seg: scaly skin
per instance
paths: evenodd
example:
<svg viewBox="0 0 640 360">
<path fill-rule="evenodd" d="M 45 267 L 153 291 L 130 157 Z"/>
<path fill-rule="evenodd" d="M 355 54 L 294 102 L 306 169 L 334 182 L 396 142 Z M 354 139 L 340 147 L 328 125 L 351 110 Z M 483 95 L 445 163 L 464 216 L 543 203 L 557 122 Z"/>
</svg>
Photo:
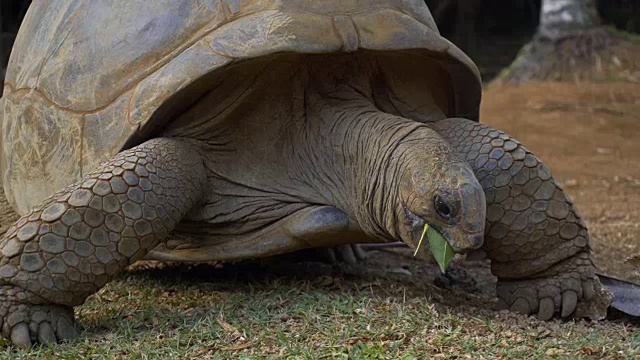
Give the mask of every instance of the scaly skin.
<svg viewBox="0 0 640 360">
<path fill-rule="evenodd" d="M 432 125 L 471 165 L 485 192 L 487 204 L 487 218 L 484 249 L 491 260 L 493 274 L 498 277 L 497 294 L 499 298 L 498 307 L 529 314 L 537 312 L 539 318 L 547 320 L 557 311 L 564 317 L 570 315 L 575 310 L 577 301 L 590 299 L 594 293 L 594 286 L 599 286 L 591 256 L 590 238 L 586 227 L 572 201 L 542 162 L 516 140 L 502 132 L 466 119 L 445 119 Z"/>
<path fill-rule="evenodd" d="M 49 343 L 73 338 L 76 333 L 72 307 L 83 303 L 86 297 L 97 291 L 128 265 L 143 256 L 171 231 L 184 215 L 203 197 L 206 181 L 205 169 L 200 156 L 189 144 L 179 140 L 159 138 L 122 152 L 80 181 L 58 192 L 34 208 L 11 228 L 0 245 L 0 323 L 2 334 L 18 346 L 27 347 L 34 343 Z"/>
</svg>

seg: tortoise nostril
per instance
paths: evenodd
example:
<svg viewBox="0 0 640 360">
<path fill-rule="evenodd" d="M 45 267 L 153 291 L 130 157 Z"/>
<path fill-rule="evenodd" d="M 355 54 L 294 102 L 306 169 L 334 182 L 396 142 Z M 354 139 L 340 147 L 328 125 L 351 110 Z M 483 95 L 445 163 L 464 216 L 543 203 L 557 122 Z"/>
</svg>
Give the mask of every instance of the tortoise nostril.
<svg viewBox="0 0 640 360">
<path fill-rule="evenodd" d="M 478 247 L 480 247 L 483 243 L 484 236 L 480 234 L 476 234 L 478 235 L 473 235 L 470 239 L 471 245 L 477 248 Z"/>
</svg>

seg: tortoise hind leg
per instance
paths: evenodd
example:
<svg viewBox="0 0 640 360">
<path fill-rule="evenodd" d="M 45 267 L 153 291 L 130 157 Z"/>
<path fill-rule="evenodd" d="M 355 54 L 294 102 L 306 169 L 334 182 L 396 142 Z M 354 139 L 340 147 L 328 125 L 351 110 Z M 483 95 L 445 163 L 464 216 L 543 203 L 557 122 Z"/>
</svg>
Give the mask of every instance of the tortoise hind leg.
<svg viewBox="0 0 640 360">
<path fill-rule="evenodd" d="M 539 319 L 550 319 L 556 311 L 564 317 L 572 314 L 578 301 L 589 300 L 600 287 L 591 258 L 590 238 L 586 227 L 572 201 L 555 180 L 546 166 L 522 145 L 505 133 L 466 119 L 445 119 L 430 125 L 437 131 L 468 161 L 484 189 L 487 201 L 487 220 L 484 249 L 491 260 L 492 271 L 498 278 L 497 293 L 501 307 L 528 314 L 537 312 Z"/>
<path fill-rule="evenodd" d="M 193 237 L 188 241 L 189 245 L 169 249 L 161 245 L 148 253 L 147 259 L 171 262 L 207 262 L 240 260 L 287 254 L 298 257 L 303 256 L 305 248 L 314 251 L 318 248 L 344 246 L 357 243 L 371 241 L 355 222 L 350 219 L 345 213 L 335 207 L 320 205 L 309 205 L 256 232 L 243 236 L 232 238 L 228 237 L 206 238 Z"/>
<path fill-rule="evenodd" d="M 34 343 L 48 343 L 70 339 L 76 334 L 72 307 L 83 303 L 86 297 L 97 291 L 128 265 L 143 256 L 168 234 L 187 212 L 202 199 L 206 189 L 206 175 L 202 159 L 192 146 L 180 140 L 159 138 L 122 152 L 83 179 L 53 195 L 17 221 L 0 244 L 0 324 L 2 334 L 18 346 L 27 347 Z"/>
<path fill-rule="evenodd" d="M 290 222 L 286 231 L 293 236 L 304 239 L 314 245 L 319 241 L 320 246 L 296 252 L 295 256 L 313 260 L 318 258 L 329 263 L 343 262 L 352 265 L 365 259 L 366 255 L 358 243 L 371 241 L 353 221 L 343 212 L 335 208 L 327 206 L 320 206 L 297 214 L 296 219 Z M 336 246 L 328 247 L 323 245 L 331 241 L 336 242 Z"/>
</svg>

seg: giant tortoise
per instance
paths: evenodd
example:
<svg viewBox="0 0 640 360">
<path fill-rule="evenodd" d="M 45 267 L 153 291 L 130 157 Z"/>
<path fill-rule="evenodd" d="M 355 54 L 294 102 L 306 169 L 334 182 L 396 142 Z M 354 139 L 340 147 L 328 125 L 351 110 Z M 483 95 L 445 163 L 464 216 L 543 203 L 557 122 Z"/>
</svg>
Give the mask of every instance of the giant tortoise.
<svg viewBox="0 0 640 360">
<path fill-rule="evenodd" d="M 263 257 L 302 249 L 352 243 L 401 241 L 415 248 L 426 223 L 442 235 L 457 254 L 481 249 L 489 256 L 501 307 L 547 319 L 556 314 L 569 317 L 580 302 L 589 300 L 600 287 L 591 259 L 589 234 L 573 203 L 542 162 L 510 135 L 478 123 L 482 84 L 476 66 L 461 50 L 441 36 L 423 0 L 133 0 L 93 1 L 34 1 L 26 16 L 10 58 L 3 97 L 2 150 L 3 185 L 9 202 L 22 217 L 9 229 L 0 245 L 0 321 L 2 334 L 20 347 L 71 339 L 76 331 L 73 309 L 137 259 L 195 262 Z"/>
</svg>

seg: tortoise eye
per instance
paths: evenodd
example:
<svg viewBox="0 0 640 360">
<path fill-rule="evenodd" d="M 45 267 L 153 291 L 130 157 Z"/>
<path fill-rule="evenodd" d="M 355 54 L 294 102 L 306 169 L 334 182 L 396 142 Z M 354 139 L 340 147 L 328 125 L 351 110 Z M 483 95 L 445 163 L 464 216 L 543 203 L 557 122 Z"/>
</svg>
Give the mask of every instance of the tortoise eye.
<svg viewBox="0 0 640 360">
<path fill-rule="evenodd" d="M 446 220 L 449 220 L 455 216 L 455 209 L 446 201 L 445 201 L 443 197 L 439 195 L 437 195 L 434 200 L 434 204 L 436 211 L 440 216 Z"/>
</svg>

